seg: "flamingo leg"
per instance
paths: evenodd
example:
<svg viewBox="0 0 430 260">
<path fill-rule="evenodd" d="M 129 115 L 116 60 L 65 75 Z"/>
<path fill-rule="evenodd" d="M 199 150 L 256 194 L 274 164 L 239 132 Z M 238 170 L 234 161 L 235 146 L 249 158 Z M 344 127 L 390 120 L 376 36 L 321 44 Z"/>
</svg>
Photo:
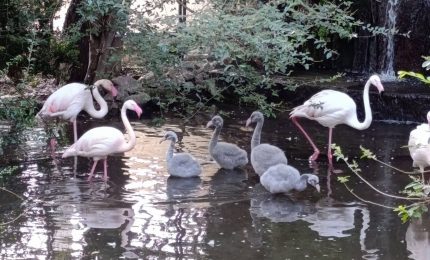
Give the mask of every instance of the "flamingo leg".
<svg viewBox="0 0 430 260">
<path fill-rule="evenodd" d="M 74 162 L 73 171 L 74 177 L 76 177 L 77 171 L 77 164 L 78 160 L 77 156 L 74 156 Z"/>
<path fill-rule="evenodd" d="M 424 171 L 424 167 L 423 166 L 419 166 L 422 177 L 422 182 L 425 183 Z"/>
<path fill-rule="evenodd" d="M 77 122 L 75 118 L 73 121 L 74 140 L 74 142 L 76 142 L 78 138 L 77 137 Z"/>
<path fill-rule="evenodd" d="M 105 158 L 104 161 L 104 180 L 107 181 L 108 180 L 107 171 L 107 158 Z"/>
<path fill-rule="evenodd" d="M 309 160 L 311 161 L 315 161 L 318 157 L 320 152 L 319 150 L 311 138 L 304 129 L 299 123 L 296 117 L 293 117 L 291 118 L 294 124 L 296 125 L 306 138 L 313 148 L 314 149 L 314 153 L 310 156 Z"/>
<path fill-rule="evenodd" d="M 92 167 L 91 171 L 89 175 L 88 180 L 89 182 L 91 180 L 95 169 L 98 162 L 98 160 L 95 160 Z"/>
<path fill-rule="evenodd" d="M 332 137 L 333 128 L 329 128 L 329 138 L 328 147 L 327 156 L 329 161 L 329 165 L 332 166 L 332 160 L 333 156 L 331 151 Z"/>
</svg>

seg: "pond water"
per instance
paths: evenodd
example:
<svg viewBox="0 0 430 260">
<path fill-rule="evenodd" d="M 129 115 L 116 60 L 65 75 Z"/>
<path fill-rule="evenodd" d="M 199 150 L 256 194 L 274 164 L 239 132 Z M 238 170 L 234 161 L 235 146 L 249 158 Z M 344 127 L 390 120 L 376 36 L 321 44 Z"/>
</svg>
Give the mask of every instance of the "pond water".
<svg viewBox="0 0 430 260">
<path fill-rule="evenodd" d="M 161 127 L 151 127 L 148 120 L 133 120 L 132 124 L 137 134 L 137 145 L 133 150 L 122 155 L 110 157 L 108 171 L 110 178 L 108 182 L 102 180 L 102 164 L 98 165 L 96 178 L 89 182 L 86 177 L 92 162 L 85 158 L 73 158 L 61 159 L 61 153 L 72 141 L 71 125 L 66 125 L 58 152 L 53 155 L 47 148 L 48 138 L 43 127 L 17 132 L 6 126 L 0 128 L 3 139 L 20 140 L 6 143 L 0 151 L 1 166 L 18 166 L 18 173 L 2 185 L 25 198 L 24 202 L 1 190 L 0 222 L 7 222 L 21 214 L 20 218 L 8 225 L 0 226 L 0 254 L 3 259 L 278 259 L 430 259 L 430 220 L 426 215 L 422 220 L 403 224 L 392 210 L 363 203 L 352 195 L 336 179 L 336 175 L 328 173 L 325 154 L 328 130 L 311 121 L 302 120 L 303 124 L 316 139 L 323 154 L 315 165 L 310 166 L 307 159 L 313 151 L 285 114 L 264 123 L 262 140 L 274 144 L 285 150 L 290 163 L 302 172 L 314 172 L 320 177 L 321 194 L 312 189 L 289 195 L 269 195 L 260 184 L 250 165 L 242 169 L 233 171 L 219 170 L 216 164 L 208 161 L 207 147 L 212 131 L 204 127 L 210 117 L 197 119 L 184 125 L 180 119 L 171 118 Z M 359 144 L 363 145 L 376 153 L 380 159 L 406 170 L 411 170 L 412 163 L 405 145 L 410 131 L 417 124 L 401 124 L 374 121 L 368 130 L 358 131 L 345 126 L 338 126 L 334 132 L 334 140 L 350 158 L 359 156 Z M 181 141 L 177 146 L 178 150 L 190 152 L 203 162 L 203 175 L 199 178 L 184 179 L 168 178 L 164 159 L 169 142 L 159 144 L 164 129 L 177 131 Z M 373 161 L 359 160 L 363 175 L 378 188 L 389 193 L 396 194 L 409 182 L 409 178 Z M 221 134 L 223 140 L 236 143 L 249 151 L 252 129 L 244 127 L 249 111 L 234 113 L 226 122 Z M 401 202 L 377 194 L 356 177 L 341 163 L 335 163 L 335 168 L 342 170 L 344 175 L 352 175 L 350 184 L 358 195 L 366 199 L 394 207 Z M 99 125 L 110 125 L 122 128 L 119 119 L 79 121 L 79 133 Z"/>
</svg>

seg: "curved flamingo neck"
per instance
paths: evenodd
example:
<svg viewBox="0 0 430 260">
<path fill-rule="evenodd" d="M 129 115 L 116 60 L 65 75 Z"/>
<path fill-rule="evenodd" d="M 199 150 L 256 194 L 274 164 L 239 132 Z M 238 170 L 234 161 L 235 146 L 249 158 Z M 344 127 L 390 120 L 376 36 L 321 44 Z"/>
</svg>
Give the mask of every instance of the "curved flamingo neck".
<svg viewBox="0 0 430 260">
<path fill-rule="evenodd" d="M 108 111 L 108 107 L 107 103 L 104 99 L 100 94 L 98 90 L 97 85 L 93 90 L 92 89 L 94 98 L 99 105 L 100 105 L 100 109 L 96 111 L 91 95 L 87 102 L 85 109 L 85 110 L 91 117 L 96 118 L 102 118 L 106 115 Z"/>
<path fill-rule="evenodd" d="M 253 149 L 260 144 L 261 140 L 261 136 L 262 128 L 264 121 L 264 119 L 262 119 L 258 121 L 254 130 L 253 135 L 251 141 L 251 150 Z"/>
<path fill-rule="evenodd" d="M 136 142 L 136 137 L 133 129 L 127 117 L 126 112 L 127 109 L 124 105 L 121 110 L 121 118 L 129 137 L 129 140 L 123 144 L 121 150 L 122 152 L 126 152 L 130 150 L 135 146 Z"/>
<path fill-rule="evenodd" d="M 217 144 L 221 129 L 221 126 L 217 126 L 219 127 L 216 127 L 212 135 L 211 142 L 210 140 L 209 147 L 209 151 L 213 151 L 213 150 Z"/>
<path fill-rule="evenodd" d="M 166 161 L 169 162 L 173 157 L 174 152 L 175 142 L 174 140 L 171 140 L 171 142 L 166 155 Z"/>
<path fill-rule="evenodd" d="M 370 125 L 372 121 L 372 113 L 370 105 L 369 96 L 370 81 L 367 81 L 364 88 L 363 93 L 363 100 L 364 104 L 365 118 L 363 122 L 360 122 L 357 117 L 357 111 L 355 111 L 354 115 L 351 117 L 349 123 L 348 121 L 348 125 L 358 130 L 362 130 L 367 129 Z"/>
</svg>

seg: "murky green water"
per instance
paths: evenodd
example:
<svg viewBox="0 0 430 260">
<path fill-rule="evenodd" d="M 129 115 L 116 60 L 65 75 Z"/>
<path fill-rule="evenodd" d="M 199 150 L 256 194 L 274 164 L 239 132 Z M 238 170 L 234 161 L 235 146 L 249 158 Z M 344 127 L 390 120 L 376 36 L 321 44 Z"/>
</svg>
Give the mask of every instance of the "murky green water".
<svg viewBox="0 0 430 260">
<path fill-rule="evenodd" d="M 307 158 L 313 151 L 285 115 L 275 120 L 266 120 L 262 139 L 284 149 L 291 164 L 303 172 L 313 172 L 319 175 L 322 188 L 320 195 L 312 189 L 290 196 L 268 194 L 261 186 L 250 165 L 242 170 L 231 171 L 219 170 L 216 164 L 208 163 L 207 147 L 212 131 L 203 127 L 210 118 L 184 126 L 179 119 L 169 119 L 167 124 L 160 128 L 148 126 L 148 121 L 142 120 L 132 122 L 138 139 L 135 149 L 121 156 L 110 157 L 108 168 L 110 179 L 106 184 L 102 179 L 102 164 L 98 165 L 96 178 L 90 183 L 85 179 L 92 162 L 85 158 L 78 158 L 76 165 L 73 158 L 61 159 L 61 152 L 71 143 L 72 135 L 69 131 L 68 138 L 53 159 L 47 145 L 47 136 L 41 127 L 18 133 L 5 126 L 0 130 L 4 139 L 11 135 L 20 136 L 20 141 L 3 146 L 0 162 L 5 166 L 19 166 L 19 174 L 2 185 L 25 198 L 25 203 L 0 190 L 0 222 L 6 222 L 21 214 L 20 218 L 11 224 L 0 227 L 0 256 L 5 259 L 252 259 L 430 259 L 430 220 L 427 216 L 420 222 L 403 224 L 391 210 L 365 204 L 354 197 L 337 181 L 335 175 L 327 173 L 326 156 L 320 156 L 318 165 L 308 166 Z M 342 146 L 344 153 L 352 157 L 359 155 L 360 143 L 372 150 L 383 160 L 410 171 L 412 163 L 407 150 L 400 147 L 407 143 L 409 131 L 416 126 L 375 122 L 367 131 L 358 131 L 341 126 L 334 130 L 334 141 Z M 176 146 L 181 150 L 190 152 L 204 163 L 201 178 L 183 179 L 169 178 L 165 168 L 165 154 L 168 143 L 158 144 L 165 129 L 175 130 L 183 141 Z M 360 161 L 364 176 L 378 188 L 394 194 L 410 181 L 407 177 L 371 161 Z M 231 119 L 227 119 L 222 134 L 223 139 L 238 144 L 249 151 L 252 130 L 243 127 L 249 113 L 238 113 Z M 356 193 L 366 199 L 389 205 L 395 205 L 400 202 L 378 195 L 353 176 L 350 183 Z M 328 130 L 312 122 L 301 120 L 317 141 L 324 155 Z M 114 119 L 110 122 L 96 120 L 80 123 L 80 133 L 92 127 L 109 124 L 121 127 L 121 123 Z M 335 167 L 349 173 L 343 164 L 337 163 Z"/>
</svg>

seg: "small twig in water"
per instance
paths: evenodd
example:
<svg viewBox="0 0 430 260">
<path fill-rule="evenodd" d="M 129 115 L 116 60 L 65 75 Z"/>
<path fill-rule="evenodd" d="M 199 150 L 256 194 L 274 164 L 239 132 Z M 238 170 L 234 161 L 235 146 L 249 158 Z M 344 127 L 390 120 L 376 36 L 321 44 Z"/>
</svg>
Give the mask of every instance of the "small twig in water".
<svg viewBox="0 0 430 260">
<path fill-rule="evenodd" d="M 371 188 L 377 192 L 385 196 L 392 198 L 405 200 L 414 201 L 421 201 L 424 199 L 422 198 L 413 198 L 389 194 L 378 189 L 369 182 L 362 176 L 357 172 L 361 171 L 362 170 L 358 168 L 358 164 L 353 160 L 353 164 L 349 162 L 347 157 L 344 156 L 342 152 L 340 147 L 335 144 L 332 144 L 332 148 L 334 151 L 334 155 L 336 158 L 336 160 L 340 160 L 344 161 L 354 174 L 358 177 L 366 184 Z"/>
<path fill-rule="evenodd" d="M 360 159 L 364 158 L 371 159 L 381 164 L 397 171 L 405 174 L 412 175 L 419 174 L 419 172 L 415 171 L 405 171 L 393 166 L 378 159 L 375 154 L 373 154 L 370 150 L 365 148 L 362 146 L 360 146 L 361 152 L 362 150 L 362 155 L 360 158 Z M 430 170 L 428 171 L 423 171 L 426 172 L 430 172 Z"/>
<path fill-rule="evenodd" d="M 4 226 L 9 224 L 15 221 L 21 217 L 24 213 L 20 213 L 18 216 L 11 220 L 6 222 L 0 223 L 0 226 Z M 24 198 L 13 192 L 7 189 L 0 187 L 0 191 L 1 190 L 5 191 L 15 196 L 23 201 L 24 201 Z"/>
</svg>

